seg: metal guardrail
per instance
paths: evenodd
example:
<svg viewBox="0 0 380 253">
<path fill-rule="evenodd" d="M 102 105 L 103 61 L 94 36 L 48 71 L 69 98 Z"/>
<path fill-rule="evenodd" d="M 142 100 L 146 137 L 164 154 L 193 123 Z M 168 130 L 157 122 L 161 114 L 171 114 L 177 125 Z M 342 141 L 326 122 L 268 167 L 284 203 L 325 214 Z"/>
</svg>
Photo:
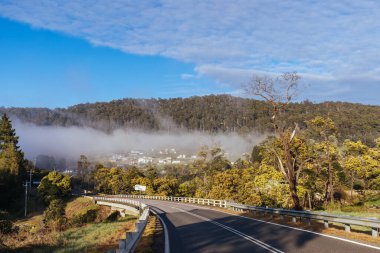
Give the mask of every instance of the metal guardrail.
<svg viewBox="0 0 380 253">
<path fill-rule="evenodd" d="M 153 196 L 147 195 L 115 195 L 117 196 L 125 198 L 149 199 L 156 200 L 163 200 L 179 202 L 191 203 L 196 204 L 212 206 L 217 207 L 227 208 L 229 203 L 225 200 L 221 200 L 207 199 L 199 198 L 183 197 L 165 196 L 151 195 Z"/>
<path fill-rule="evenodd" d="M 252 206 L 229 202 L 225 200 L 220 200 L 195 198 L 167 196 L 133 195 L 116 195 L 123 198 L 143 199 L 162 200 L 188 203 L 218 207 L 231 209 L 236 211 L 259 212 L 272 215 L 279 215 L 283 218 L 286 216 L 292 217 L 292 221 L 296 223 L 297 219 L 304 219 L 308 224 L 312 220 L 318 220 L 323 221 L 325 227 L 328 228 L 330 223 L 339 223 L 344 225 L 346 232 L 351 232 L 351 226 L 354 225 L 371 228 L 373 238 L 374 237 L 378 237 L 380 229 L 380 219 L 372 218 L 364 218 L 349 216 L 342 216 L 325 213 L 321 213 L 305 211 L 298 211 L 286 209 L 271 208 Z"/>
<path fill-rule="evenodd" d="M 305 219 L 309 224 L 311 220 L 319 220 L 323 221 L 325 228 L 328 228 L 330 222 L 343 224 L 346 232 L 351 232 L 351 226 L 354 225 L 371 228 L 373 237 L 378 237 L 380 228 L 380 220 L 375 218 L 364 218 L 349 216 L 342 216 L 334 215 L 326 213 L 320 213 L 305 211 L 297 211 L 285 209 L 278 209 L 272 208 L 258 207 L 239 204 L 231 203 L 228 205 L 234 210 L 238 211 L 261 212 L 273 215 L 274 214 L 280 215 L 280 217 L 288 216 L 292 217 L 293 222 L 296 222 L 296 218 Z"/>
<path fill-rule="evenodd" d="M 135 224 L 135 232 L 126 232 L 126 239 L 119 241 L 119 249 L 116 250 L 116 252 L 125 253 L 133 253 L 144 231 L 147 224 L 150 210 L 147 205 L 139 201 L 122 198 L 108 197 L 91 197 L 94 201 L 105 202 L 112 204 L 113 203 L 118 204 L 118 208 L 122 204 L 132 205 L 139 208 L 141 214 L 138 221 Z"/>
</svg>

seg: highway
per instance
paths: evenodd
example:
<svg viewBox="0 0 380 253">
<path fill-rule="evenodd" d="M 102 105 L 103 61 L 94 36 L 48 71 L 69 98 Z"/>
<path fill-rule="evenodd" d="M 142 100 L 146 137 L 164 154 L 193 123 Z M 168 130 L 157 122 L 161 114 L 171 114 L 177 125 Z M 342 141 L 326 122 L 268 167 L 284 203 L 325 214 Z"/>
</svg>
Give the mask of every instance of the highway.
<svg viewBox="0 0 380 253">
<path fill-rule="evenodd" d="M 269 252 L 278 253 L 282 252 L 313 253 L 331 252 L 332 253 L 361 253 L 380 252 L 380 247 L 372 246 L 330 236 L 306 231 L 245 217 L 238 216 L 199 206 L 182 203 L 165 201 L 149 200 L 141 200 L 150 206 L 161 218 L 164 222 L 167 228 L 170 248 L 170 253 L 176 253 L 237 252 L 241 253 L 250 252 Z"/>
</svg>

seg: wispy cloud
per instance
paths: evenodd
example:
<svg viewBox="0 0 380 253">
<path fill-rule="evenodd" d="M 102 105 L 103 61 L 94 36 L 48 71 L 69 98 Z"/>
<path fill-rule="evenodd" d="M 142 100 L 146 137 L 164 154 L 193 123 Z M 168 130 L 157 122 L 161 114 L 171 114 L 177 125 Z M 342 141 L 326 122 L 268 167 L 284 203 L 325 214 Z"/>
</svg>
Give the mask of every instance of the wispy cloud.
<svg viewBox="0 0 380 253">
<path fill-rule="evenodd" d="M 380 79 L 380 2 L 373 0 L 351 1 L 347 0 L 337 1 L 250 1 L 246 0 L 228 1 L 213 0 L 207 1 L 186 0 L 180 1 L 126 1 L 122 0 L 104 1 L 82 0 L 75 1 L 39 0 L 2 0 L 0 4 L 0 16 L 27 23 L 34 27 L 58 31 L 83 38 L 95 45 L 111 47 L 130 53 L 148 55 L 158 55 L 196 64 L 196 74 L 213 78 L 222 83 L 230 85 L 238 85 L 254 73 L 277 73 L 287 71 L 298 71 L 315 86 L 325 85 L 338 92 L 344 93 L 359 85 L 370 85 Z M 190 78 L 188 74 L 181 78 Z"/>
</svg>

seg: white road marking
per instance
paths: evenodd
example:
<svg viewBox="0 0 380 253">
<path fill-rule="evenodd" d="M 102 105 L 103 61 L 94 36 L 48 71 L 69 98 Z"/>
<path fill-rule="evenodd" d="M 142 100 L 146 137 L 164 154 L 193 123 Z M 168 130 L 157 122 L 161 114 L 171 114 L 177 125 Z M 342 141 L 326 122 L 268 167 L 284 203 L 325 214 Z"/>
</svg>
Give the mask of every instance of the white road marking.
<svg viewBox="0 0 380 253">
<path fill-rule="evenodd" d="M 330 238 L 342 241 L 347 242 L 366 247 L 374 249 L 380 250 L 380 247 L 372 245 L 362 243 L 343 238 L 325 234 L 320 233 L 303 229 L 285 225 L 257 219 L 249 217 L 237 215 L 219 210 L 214 209 L 196 205 L 178 202 L 173 202 L 185 205 L 191 207 L 196 207 L 201 209 L 210 210 L 222 213 L 231 215 L 237 217 L 252 220 L 263 223 L 265 223 L 278 226 L 292 229 L 304 232 L 315 234 L 321 236 Z"/>
<path fill-rule="evenodd" d="M 170 253 L 170 245 L 168 231 L 167 227 L 164 221 L 160 216 L 154 209 L 153 211 L 154 206 L 153 209 L 151 206 L 151 209 L 150 209 L 152 213 L 153 213 L 158 217 L 162 224 L 164 231 L 164 240 L 165 244 L 164 249 L 164 253 Z"/>
<path fill-rule="evenodd" d="M 187 211 L 183 209 L 178 208 L 169 206 L 171 208 L 181 211 L 198 218 L 202 220 L 206 221 L 218 226 L 231 232 L 255 244 L 273 253 L 285 253 L 269 245 L 250 236 L 232 228 L 224 225 L 220 223 L 207 218 L 193 213 Z"/>
</svg>

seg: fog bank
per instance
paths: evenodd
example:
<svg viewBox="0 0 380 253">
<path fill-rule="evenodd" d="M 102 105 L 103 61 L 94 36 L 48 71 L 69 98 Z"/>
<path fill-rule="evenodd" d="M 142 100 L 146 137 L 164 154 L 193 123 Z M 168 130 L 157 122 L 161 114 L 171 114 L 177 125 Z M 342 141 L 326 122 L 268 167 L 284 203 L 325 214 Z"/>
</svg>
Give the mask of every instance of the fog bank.
<svg viewBox="0 0 380 253">
<path fill-rule="evenodd" d="M 18 120 L 14 120 L 13 125 L 18 135 L 20 136 L 19 143 L 27 158 L 32 159 L 38 155 L 43 154 L 58 157 L 77 158 L 80 154 L 91 155 L 104 155 L 112 153 L 123 153 L 131 150 L 150 151 L 153 149 L 158 150 L 166 148 L 174 148 L 180 152 L 187 152 L 196 153 L 199 148 L 204 145 L 212 146 L 218 145 L 228 153 L 232 155 L 240 155 L 246 152 L 250 152 L 253 146 L 262 141 L 266 136 L 252 133 L 243 137 L 235 133 L 221 134 L 209 134 L 197 131 L 153 132 L 148 133 L 133 129 L 118 129 L 109 134 L 92 128 L 72 127 L 40 126 L 28 123 L 24 123 Z"/>
</svg>

